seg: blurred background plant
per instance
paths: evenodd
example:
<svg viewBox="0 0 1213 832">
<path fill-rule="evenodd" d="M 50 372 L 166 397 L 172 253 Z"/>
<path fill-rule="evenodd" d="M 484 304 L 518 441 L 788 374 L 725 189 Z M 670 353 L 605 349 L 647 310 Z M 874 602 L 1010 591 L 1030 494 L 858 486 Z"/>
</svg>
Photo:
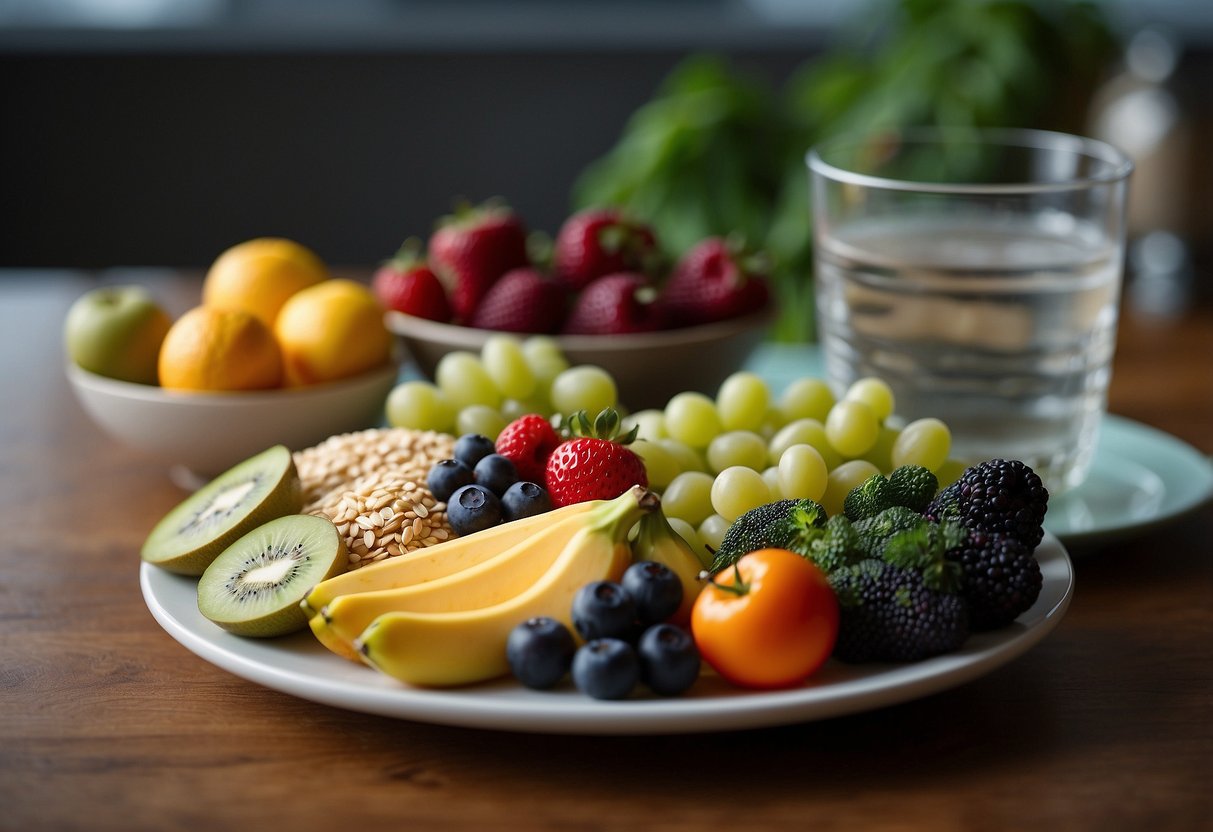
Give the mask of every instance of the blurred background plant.
<svg viewBox="0 0 1213 832">
<path fill-rule="evenodd" d="M 572 190 L 575 206 L 615 204 L 652 223 L 671 258 L 705 236 L 738 232 L 772 256 L 781 312 L 772 336 L 781 341 L 813 338 L 812 247 L 805 151 L 816 142 L 834 133 L 891 131 L 914 126 L 1027 126 L 1082 132 L 1088 99 L 1117 53 L 1117 44 L 1097 5 L 1079 0 L 878 0 L 858 9 L 853 23 L 834 48 L 805 62 L 779 90 L 712 55 L 692 55 L 672 71 L 649 101 L 631 116 L 615 146 L 581 173 Z"/>
</svg>

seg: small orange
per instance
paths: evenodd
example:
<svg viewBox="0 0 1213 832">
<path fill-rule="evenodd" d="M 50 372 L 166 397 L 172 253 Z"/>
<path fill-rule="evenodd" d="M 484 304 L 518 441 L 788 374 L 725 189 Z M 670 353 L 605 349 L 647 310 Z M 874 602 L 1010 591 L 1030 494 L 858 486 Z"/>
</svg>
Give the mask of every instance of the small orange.
<svg viewBox="0 0 1213 832">
<path fill-rule="evenodd" d="M 383 309 L 369 287 L 351 280 L 331 279 L 296 293 L 284 305 L 275 323 L 274 332 L 282 349 L 287 384 L 293 386 L 304 385 L 350 377 L 386 364 L 390 360 L 392 337 L 385 326 Z"/>
<path fill-rule="evenodd" d="M 158 361 L 158 369 L 161 386 L 172 389 L 208 391 L 225 391 L 266 389 L 280 386 L 284 374 L 281 351 L 270 329 L 251 313 L 235 310 L 222 310 L 200 305 L 184 314 L 172 325 L 161 346 Z"/>
<path fill-rule="evenodd" d="M 278 238 L 257 238 L 237 245 L 223 252 L 212 265 L 205 278 L 202 291 L 203 305 L 224 309 L 236 309 L 250 312 L 271 328 L 285 300 L 300 290 L 315 285 L 328 278 L 327 268 L 317 255 L 305 247 L 290 240 Z"/>
</svg>

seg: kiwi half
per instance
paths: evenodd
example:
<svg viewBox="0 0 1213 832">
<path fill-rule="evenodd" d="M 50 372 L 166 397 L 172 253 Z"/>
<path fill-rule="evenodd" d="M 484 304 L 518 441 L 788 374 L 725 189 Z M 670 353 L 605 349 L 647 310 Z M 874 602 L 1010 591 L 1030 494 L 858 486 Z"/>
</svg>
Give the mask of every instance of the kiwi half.
<svg viewBox="0 0 1213 832">
<path fill-rule="evenodd" d="M 241 636 L 266 637 L 283 635 L 305 628 L 308 619 L 300 605 L 303 598 L 316 584 L 345 570 L 348 563 L 347 549 L 335 526 L 326 518 L 310 515 L 290 515 L 273 520 L 247 533 L 222 552 L 203 573 L 198 584 L 198 608 L 204 616 L 222 628 Z"/>
<path fill-rule="evenodd" d="M 276 445 L 240 463 L 213 479 L 170 511 L 152 530 L 141 549 L 142 559 L 176 574 L 200 576 L 212 561 L 234 541 L 249 531 L 275 518 L 300 512 L 302 505 L 302 487 L 291 453 L 285 446 Z"/>
</svg>

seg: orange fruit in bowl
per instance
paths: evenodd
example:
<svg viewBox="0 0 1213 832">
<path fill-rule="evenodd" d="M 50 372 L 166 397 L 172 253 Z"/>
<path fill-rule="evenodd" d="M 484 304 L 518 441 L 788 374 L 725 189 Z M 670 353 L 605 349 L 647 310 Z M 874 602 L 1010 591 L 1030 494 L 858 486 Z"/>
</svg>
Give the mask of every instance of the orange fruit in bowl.
<svg viewBox="0 0 1213 832">
<path fill-rule="evenodd" d="M 170 328 L 161 345 L 158 360 L 158 372 L 161 386 L 170 389 L 205 391 L 233 391 L 266 389 L 280 386 L 283 378 L 283 362 L 280 348 L 270 328 L 248 312 L 200 306 L 185 313 Z"/>
<path fill-rule="evenodd" d="M 289 298 L 281 310 L 275 323 L 274 332 L 282 349 L 287 384 L 293 387 L 351 377 L 388 363 L 391 358 L 392 335 L 385 326 L 383 309 L 371 290 L 363 284 L 348 279 L 332 279 L 300 291 Z"/>
<path fill-rule="evenodd" d="M 216 259 L 208 271 L 203 283 L 202 296 L 203 305 L 224 309 L 240 310 L 253 314 L 271 328 L 281 308 L 287 299 L 299 291 L 328 279 L 328 271 L 322 260 L 307 248 L 290 240 L 278 238 L 256 238 L 229 248 Z"/>
</svg>

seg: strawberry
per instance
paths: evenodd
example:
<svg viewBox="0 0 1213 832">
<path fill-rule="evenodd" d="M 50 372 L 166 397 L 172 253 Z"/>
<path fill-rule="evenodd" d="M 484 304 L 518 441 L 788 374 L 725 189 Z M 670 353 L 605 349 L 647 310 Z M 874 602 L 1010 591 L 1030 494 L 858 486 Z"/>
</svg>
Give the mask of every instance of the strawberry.
<svg viewBox="0 0 1213 832">
<path fill-rule="evenodd" d="M 603 276 L 590 283 L 578 296 L 563 329 L 565 334 L 619 334 L 652 331 L 661 328 L 663 321 L 662 308 L 654 303 L 658 292 L 642 274 L 625 272 Z"/>
<path fill-rule="evenodd" d="M 760 256 L 746 253 L 740 243 L 719 237 L 711 237 L 701 241 L 688 250 L 679 261 L 663 290 L 661 300 L 667 314 L 680 326 L 706 323 L 728 319 L 755 312 L 766 306 L 769 300 L 769 291 L 765 275 L 766 264 Z"/>
<path fill-rule="evenodd" d="M 421 255 L 421 240 L 412 238 L 406 242 L 392 259 L 384 263 L 375 273 L 372 280 L 372 288 L 380 302 L 385 308 L 422 318 L 443 322 L 450 321 L 452 311 L 443 286 Z"/>
<path fill-rule="evenodd" d="M 579 411 L 568 420 L 574 437 L 560 444 L 546 461 L 545 484 L 554 506 L 558 507 L 586 501 L 614 499 L 635 485 L 648 486 L 647 476 L 642 459 L 624 445 L 635 439 L 637 428 L 622 438 L 616 437 L 620 422 L 618 414 L 614 410 L 608 409 L 601 412 L 592 426 L 584 411 Z"/>
<path fill-rule="evenodd" d="M 617 208 L 595 208 L 581 211 L 568 218 L 559 231 L 553 245 L 553 265 L 557 277 L 572 289 L 581 289 L 597 278 L 612 273 L 626 271 L 650 271 L 660 256 L 653 231 L 648 226 L 625 217 Z"/>
<path fill-rule="evenodd" d="M 512 422 L 503 429 L 496 439 L 496 452 L 513 463 L 519 480 L 532 482 L 540 485 L 544 484 L 546 465 L 549 457 L 560 443 L 560 438 L 547 418 L 537 414 L 527 414 Z"/>
<path fill-rule="evenodd" d="M 509 271 L 496 282 L 483 297 L 470 322 L 473 327 L 485 329 L 525 333 L 554 333 L 558 331 L 565 314 L 568 295 L 564 286 L 545 276 L 535 268 L 525 267 Z"/>
<path fill-rule="evenodd" d="M 478 305 L 491 286 L 508 271 L 528 264 L 525 227 L 518 216 L 508 207 L 493 201 L 475 208 L 461 207 L 453 217 L 444 218 L 429 239 L 429 257 L 432 267 L 448 287 L 455 315 L 462 321 L 470 320 Z"/>
</svg>

